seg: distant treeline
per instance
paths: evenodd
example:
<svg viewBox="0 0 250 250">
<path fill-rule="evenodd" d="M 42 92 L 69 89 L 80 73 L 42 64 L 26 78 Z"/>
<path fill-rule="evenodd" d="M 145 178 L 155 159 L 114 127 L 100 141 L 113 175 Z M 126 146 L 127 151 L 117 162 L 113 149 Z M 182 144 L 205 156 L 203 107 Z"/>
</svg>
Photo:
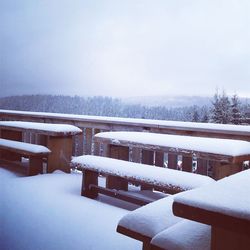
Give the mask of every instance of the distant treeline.
<svg viewBox="0 0 250 250">
<path fill-rule="evenodd" d="M 161 106 L 149 107 L 141 105 L 137 105 L 125 104 L 119 99 L 108 97 L 94 96 L 96 97 L 88 97 L 52 95 L 24 95 L 20 96 L 15 96 L 0 98 L 0 109 L 5 109 L 27 111 L 62 113 L 70 114 L 91 115 L 101 116 L 118 117 L 140 118 L 151 119 L 185 121 L 208 122 L 213 118 L 213 102 L 211 99 L 211 106 L 191 106 L 178 108 Z M 245 112 L 249 107 L 249 105 L 239 105 L 240 112 L 242 117 L 244 116 Z"/>
</svg>

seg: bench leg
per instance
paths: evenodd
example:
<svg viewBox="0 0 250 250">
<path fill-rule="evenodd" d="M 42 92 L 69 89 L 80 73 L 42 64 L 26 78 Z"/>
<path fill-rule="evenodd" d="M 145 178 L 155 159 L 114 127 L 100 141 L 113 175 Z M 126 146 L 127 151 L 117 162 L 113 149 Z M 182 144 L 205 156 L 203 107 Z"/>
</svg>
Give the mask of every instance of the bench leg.
<svg viewBox="0 0 250 250">
<path fill-rule="evenodd" d="M 28 172 L 28 176 L 31 176 L 36 175 L 40 173 L 43 173 L 43 159 L 40 155 L 40 157 L 31 156 L 29 159 L 29 163 Z"/>
<path fill-rule="evenodd" d="M 93 171 L 87 170 L 83 170 L 82 183 L 81 195 L 90 198 L 94 199 L 97 198 L 98 194 L 99 193 L 95 190 L 96 191 L 91 190 L 90 185 L 92 184 L 97 186 L 98 184 L 98 173 L 97 173 Z"/>
<path fill-rule="evenodd" d="M 143 243 L 142 250 L 151 250 L 150 241 L 143 241 Z"/>
</svg>

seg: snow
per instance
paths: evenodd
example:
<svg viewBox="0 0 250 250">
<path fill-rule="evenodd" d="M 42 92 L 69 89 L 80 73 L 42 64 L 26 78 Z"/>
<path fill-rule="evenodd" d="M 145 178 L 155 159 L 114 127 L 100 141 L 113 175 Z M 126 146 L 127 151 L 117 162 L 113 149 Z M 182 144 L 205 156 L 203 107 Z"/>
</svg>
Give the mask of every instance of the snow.
<svg viewBox="0 0 250 250">
<path fill-rule="evenodd" d="M 177 153 L 180 149 L 183 150 L 201 152 L 233 156 L 246 155 L 250 155 L 250 142 L 238 140 L 225 139 L 209 138 L 189 136 L 163 134 L 143 132 L 133 132 L 123 131 L 121 132 L 105 132 L 99 133 L 94 136 L 97 138 L 102 138 L 109 139 L 112 143 L 117 144 L 122 143 L 122 141 L 129 142 L 130 144 L 135 143 L 142 144 L 147 145 L 145 144 L 152 145 L 162 147 L 167 147 L 172 149 L 170 150 Z"/>
<path fill-rule="evenodd" d="M 11 113 L 9 114 L 27 115 L 36 117 L 37 116 L 43 116 L 53 118 L 58 118 L 76 120 L 82 120 L 92 122 L 101 122 L 113 124 L 113 123 L 117 123 L 129 125 L 133 125 L 135 124 L 139 126 L 150 126 L 158 128 L 173 128 L 176 130 L 199 131 L 209 130 L 220 133 L 221 132 L 229 134 L 233 134 L 244 135 L 250 133 L 250 125 L 239 125 L 207 123 L 186 122 L 176 121 L 171 121 L 159 120 L 147 119 L 125 118 L 114 117 L 98 116 L 79 115 L 69 114 L 54 113 L 40 112 L 18 111 L 8 110 L 0 110 L 0 113 L 6 114 Z"/>
<path fill-rule="evenodd" d="M 203 185 L 209 184 L 215 181 L 210 177 L 176 170 L 153 166 L 144 164 L 140 164 L 121 160 L 98 156 L 88 155 L 73 157 L 72 162 L 73 167 L 85 167 L 83 168 L 96 171 L 96 172 L 116 175 L 121 177 L 125 177 L 132 178 L 138 181 L 145 181 L 150 184 L 173 188 L 180 188 L 183 190 L 187 190 L 199 187 Z"/>
<path fill-rule="evenodd" d="M 175 250 L 209 250 L 211 242 L 210 243 L 211 235 L 211 227 L 207 225 L 192 221 L 186 220 L 182 220 L 171 227 L 161 232 L 156 236 L 152 240 L 153 245 L 164 248 L 164 250 L 167 245 L 168 249 Z"/>
<path fill-rule="evenodd" d="M 24 129 L 30 130 L 28 129 L 35 130 L 40 130 L 49 132 L 64 133 L 66 134 L 69 133 L 72 135 L 78 134 L 82 132 L 82 130 L 77 127 L 72 125 L 62 124 L 55 124 L 43 123 L 33 122 L 13 121 L 0 121 L 0 127 L 10 126 L 12 127 Z"/>
<path fill-rule="evenodd" d="M 139 208 L 133 211 L 126 215 L 119 221 L 119 225 L 133 231 L 141 234 L 148 237 L 153 238 L 156 234 L 182 220 L 184 220 L 173 215 L 172 211 L 173 197 L 169 195 L 168 197 L 158 200 L 145 206 Z"/>
<path fill-rule="evenodd" d="M 181 193 L 174 197 L 174 201 L 196 207 L 205 209 L 205 210 L 217 212 L 224 214 L 233 216 L 239 218 L 250 220 L 250 169 L 238 173 L 228 177 L 222 179 L 208 186 L 205 186 L 197 189 Z"/>
<path fill-rule="evenodd" d="M 116 227 L 118 222 L 129 210 L 122 208 L 123 202 L 120 207 L 112 205 L 111 200 L 93 200 L 80 196 L 80 192 L 82 175 L 75 173 L 68 174 L 57 171 L 52 174 L 40 175 L 29 177 L 23 177 L 17 176 L 5 169 L 0 168 L 0 181 L 1 185 L 0 192 L 0 234 L 1 250 L 58 250 L 56 249 L 65 250 L 92 250 L 119 249 L 124 250 L 137 249 L 141 249 L 141 243 L 116 232 Z"/>
<path fill-rule="evenodd" d="M 31 144 L 29 143 L 14 141 L 0 138 L 0 146 L 2 146 L 15 149 L 16 148 L 17 148 L 24 151 L 28 151 L 34 153 L 49 153 L 51 152 L 48 148 L 44 146 Z"/>
</svg>

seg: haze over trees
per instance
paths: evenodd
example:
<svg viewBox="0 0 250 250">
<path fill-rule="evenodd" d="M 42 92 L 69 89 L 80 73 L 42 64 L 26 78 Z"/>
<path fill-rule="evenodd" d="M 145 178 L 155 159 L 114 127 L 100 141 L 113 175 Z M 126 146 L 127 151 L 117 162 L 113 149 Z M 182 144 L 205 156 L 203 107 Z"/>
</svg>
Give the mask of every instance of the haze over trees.
<svg viewBox="0 0 250 250">
<path fill-rule="evenodd" d="M 244 124 L 250 109 L 250 105 L 246 101 L 242 103 L 236 94 L 229 98 L 223 90 L 222 94 L 216 93 L 211 101 L 211 104 L 199 106 L 195 105 L 181 107 L 157 106 L 149 106 L 138 104 L 131 104 L 125 103 L 121 100 L 116 98 L 98 96 L 90 97 L 51 95 L 31 95 L 15 96 L 0 98 L 0 109 L 5 109 L 27 111 L 61 113 L 87 115 L 118 117 L 141 118 L 150 119 L 171 120 L 182 121 L 205 122 L 209 122 L 229 124 Z"/>
</svg>

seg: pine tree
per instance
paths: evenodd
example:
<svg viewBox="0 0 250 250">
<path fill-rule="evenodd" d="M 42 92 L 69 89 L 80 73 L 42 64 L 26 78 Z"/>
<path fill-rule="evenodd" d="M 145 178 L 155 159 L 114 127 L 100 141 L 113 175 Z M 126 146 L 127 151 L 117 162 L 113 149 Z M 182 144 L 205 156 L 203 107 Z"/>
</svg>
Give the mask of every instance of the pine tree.
<svg viewBox="0 0 250 250">
<path fill-rule="evenodd" d="M 193 107 L 192 116 L 192 122 L 199 122 L 200 118 L 199 112 L 198 111 L 197 106 L 195 106 Z"/>
<path fill-rule="evenodd" d="M 241 105 L 238 97 L 235 93 L 231 99 L 231 123 L 236 124 L 241 124 L 242 119 L 242 115 L 240 109 L 240 107 Z"/>
<path fill-rule="evenodd" d="M 212 118 L 211 116 L 212 122 L 226 124 L 230 123 L 231 119 L 231 110 L 230 101 L 228 97 L 225 92 L 224 90 L 222 94 L 223 95 L 219 95 L 218 92 L 218 90 L 214 96 L 214 101 L 212 102 L 213 106 L 211 112 L 212 110 Z"/>
<path fill-rule="evenodd" d="M 211 121 L 215 123 L 221 123 L 221 115 L 222 117 L 220 106 L 220 97 L 218 93 L 218 90 L 217 90 L 214 96 L 214 100 L 212 102 L 212 106 L 211 113 L 212 113 L 211 117 Z"/>
<path fill-rule="evenodd" d="M 224 90 L 220 99 L 221 116 L 221 123 L 226 124 L 230 123 L 231 119 L 231 106 L 230 101 L 228 97 L 225 92 Z"/>
</svg>

